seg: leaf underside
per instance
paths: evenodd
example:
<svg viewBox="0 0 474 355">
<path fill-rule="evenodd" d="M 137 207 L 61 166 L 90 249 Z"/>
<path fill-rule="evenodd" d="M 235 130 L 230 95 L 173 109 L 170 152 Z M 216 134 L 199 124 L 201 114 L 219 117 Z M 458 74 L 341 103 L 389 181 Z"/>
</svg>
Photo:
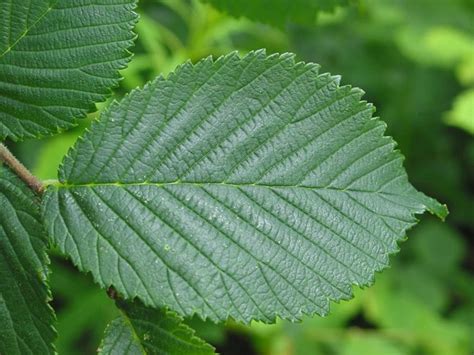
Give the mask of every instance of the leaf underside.
<svg viewBox="0 0 474 355">
<path fill-rule="evenodd" d="M 236 17 L 244 16 L 252 20 L 258 21 L 276 26 L 281 27 L 289 23 L 294 23 L 306 25 L 311 25 L 315 24 L 318 11 L 332 11 L 338 6 L 347 4 L 349 0 L 254 0 L 202 0 L 209 3 L 219 10 Z"/>
<path fill-rule="evenodd" d="M 183 354 L 196 355 L 207 355 L 214 354 L 213 347 L 194 335 L 194 331 L 182 322 L 182 320 L 175 314 L 169 311 L 148 308 L 137 301 L 131 303 L 118 301 L 117 306 L 122 310 L 122 315 L 110 323 L 106 330 L 105 335 L 100 348 L 99 353 L 104 355 L 109 354 L 160 354 L 179 355 Z"/>
<path fill-rule="evenodd" d="M 77 118 L 81 118 L 95 109 L 94 103 L 104 100 L 111 93 L 110 89 L 117 84 L 120 77 L 118 70 L 124 68 L 131 55 L 127 49 L 132 45 L 134 36 L 132 29 L 137 17 L 134 12 L 135 0 L 36 0 L 32 1 L 0 0 L 0 102 L 0 140 L 7 138 L 16 140 L 53 134 L 74 126 Z"/>
<path fill-rule="evenodd" d="M 46 240 L 40 222 L 40 210 L 39 202 L 32 192 L 11 172 L 5 167 L 0 164 L 0 354 L 53 354 L 54 350 L 52 344 L 55 337 L 55 332 L 52 325 L 54 320 L 53 312 L 47 303 L 50 297 L 49 289 L 45 283 L 47 272 Z"/>
<path fill-rule="evenodd" d="M 111 285 L 126 297 L 139 297 L 145 304 L 160 307 L 166 306 L 187 317 L 195 313 L 216 321 L 232 318 L 246 322 L 255 319 L 272 322 L 276 316 L 294 320 L 305 314 L 328 314 L 330 300 L 350 299 L 352 284 L 369 285 L 375 272 L 387 266 L 390 254 L 398 251 L 397 242 L 404 238 L 406 230 L 416 222 L 414 215 L 429 209 L 443 217 L 447 211 L 440 204 L 418 192 L 409 184 L 400 153 L 394 150 L 394 140 L 383 136 L 386 124 L 372 117 L 373 107 L 360 99 L 363 91 L 339 84 L 339 77 L 319 73 L 316 64 L 296 63 L 292 54 L 266 56 L 264 51 L 256 51 L 241 59 L 236 53 L 214 60 L 208 58 L 194 65 L 186 62 L 166 79 L 161 77 L 112 106 L 80 141 L 65 159 L 59 173 L 60 183 L 48 187 L 44 203 L 44 216 L 49 234 L 62 251 L 82 270 L 91 272 L 98 283 L 105 287 Z"/>
</svg>

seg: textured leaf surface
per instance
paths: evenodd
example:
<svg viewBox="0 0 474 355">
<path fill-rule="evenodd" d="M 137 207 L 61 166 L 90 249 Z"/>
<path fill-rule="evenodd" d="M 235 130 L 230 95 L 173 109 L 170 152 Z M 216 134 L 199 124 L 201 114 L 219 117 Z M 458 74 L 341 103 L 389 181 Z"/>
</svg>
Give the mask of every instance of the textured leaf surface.
<svg viewBox="0 0 474 355">
<path fill-rule="evenodd" d="M 8 138 L 17 139 L 47 135 L 72 127 L 76 118 L 81 117 L 94 109 L 94 103 L 105 99 L 110 92 L 110 88 L 117 84 L 119 77 L 118 70 L 125 66 L 130 56 L 127 50 L 131 45 L 134 35 L 131 30 L 137 16 L 133 12 L 135 0 L 0 0 L 0 84 L 0 139 Z"/>
<path fill-rule="evenodd" d="M 386 125 L 372 117 L 373 107 L 360 101 L 362 90 L 339 86 L 339 77 L 319 73 L 317 64 L 295 63 L 291 54 L 267 56 L 259 50 L 241 59 L 235 54 L 181 66 L 168 79 L 160 78 L 111 107 L 67 156 L 60 171 L 60 182 L 47 188 L 44 211 L 47 228 L 54 241 L 82 270 L 91 271 L 97 282 L 104 286 L 112 285 L 127 298 L 137 296 L 148 305 L 167 306 L 184 315 L 199 314 L 217 321 L 231 317 L 245 322 L 255 318 L 271 322 L 276 315 L 293 320 L 305 313 L 327 314 L 330 300 L 350 299 L 352 284 L 366 285 L 372 282 L 374 272 L 387 266 L 390 253 L 397 251 L 397 242 L 405 237 L 405 231 L 416 222 L 414 215 L 429 209 L 442 216 L 446 214 L 445 208 L 417 191 L 408 183 L 401 156 L 394 148 L 394 141 L 382 135 Z"/>
<path fill-rule="evenodd" d="M 181 319 L 175 314 L 169 311 L 147 308 L 138 302 L 130 303 L 121 301 L 116 303 L 122 311 L 122 316 L 116 319 L 107 327 L 104 339 L 99 354 L 162 354 L 179 355 L 183 354 L 196 355 L 205 355 L 214 354 L 213 348 L 202 340 L 196 337 L 193 330 L 183 323 Z"/>
<path fill-rule="evenodd" d="M 125 317 L 119 317 L 112 321 L 107 327 L 105 333 L 104 338 L 100 347 L 98 353 L 103 355 L 110 354 L 121 354 L 125 355 L 142 354 L 146 354 L 137 336 L 134 332 L 133 328 Z"/>
<path fill-rule="evenodd" d="M 202 0 L 211 4 L 218 9 L 231 15 L 237 17 L 244 16 L 250 19 L 270 24 L 281 27 L 288 23 L 294 23 L 310 25 L 315 24 L 318 11 L 327 11 L 334 10 L 337 5 L 346 5 L 349 0 Z"/>
<path fill-rule="evenodd" d="M 50 296 L 45 281 L 47 273 L 46 241 L 40 222 L 39 202 L 32 192 L 12 173 L 5 167 L 0 165 L 0 354 L 54 354 L 52 343 L 55 337 L 55 332 L 52 325 L 54 320 L 53 312 L 47 303 Z"/>
</svg>

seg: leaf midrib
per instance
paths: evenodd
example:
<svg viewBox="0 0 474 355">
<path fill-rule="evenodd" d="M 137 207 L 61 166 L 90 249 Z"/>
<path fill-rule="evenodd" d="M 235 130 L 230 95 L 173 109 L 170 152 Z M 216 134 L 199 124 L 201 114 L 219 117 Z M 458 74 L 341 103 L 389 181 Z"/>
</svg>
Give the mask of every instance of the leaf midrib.
<svg viewBox="0 0 474 355">
<path fill-rule="evenodd" d="M 234 188 L 251 187 L 274 189 L 293 189 L 316 190 L 324 190 L 344 192 L 370 193 L 395 196 L 399 196 L 399 194 L 389 192 L 380 190 L 370 190 L 350 188 L 351 187 L 344 188 L 329 186 L 292 185 L 279 184 L 271 185 L 267 184 L 249 183 L 234 184 L 225 182 L 184 182 L 180 181 L 162 182 L 151 182 L 147 181 L 141 182 L 110 182 L 88 183 L 75 183 L 61 182 L 56 180 L 52 181 L 45 181 L 45 185 L 65 189 L 83 188 L 106 187 L 115 187 L 124 188 L 136 186 L 145 186 L 164 187 L 176 185 L 200 187 L 211 186 L 222 186 Z"/>
</svg>

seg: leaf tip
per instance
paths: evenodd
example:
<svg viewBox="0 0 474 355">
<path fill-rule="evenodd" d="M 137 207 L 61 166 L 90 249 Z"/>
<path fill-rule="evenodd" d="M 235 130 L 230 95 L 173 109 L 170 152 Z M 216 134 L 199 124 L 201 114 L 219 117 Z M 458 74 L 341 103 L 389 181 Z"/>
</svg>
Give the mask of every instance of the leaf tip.
<svg viewBox="0 0 474 355">
<path fill-rule="evenodd" d="M 447 205 L 439 202 L 435 199 L 428 196 L 420 192 L 421 196 L 421 200 L 427 211 L 441 219 L 444 222 L 447 217 L 449 213 L 449 211 Z"/>
</svg>

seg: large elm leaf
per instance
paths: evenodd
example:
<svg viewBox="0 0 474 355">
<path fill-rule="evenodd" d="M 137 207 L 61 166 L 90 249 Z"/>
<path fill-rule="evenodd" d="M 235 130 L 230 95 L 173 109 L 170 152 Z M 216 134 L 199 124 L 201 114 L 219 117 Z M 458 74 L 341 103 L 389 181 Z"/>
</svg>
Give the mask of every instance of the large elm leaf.
<svg viewBox="0 0 474 355">
<path fill-rule="evenodd" d="M 0 84 L 0 141 L 6 137 L 16 140 L 53 134 L 75 125 L 76 119 L 95 109 L 94 103 L 104 100 L 110 93 L 110 89 L 118 83 L 119 77 L 118 70 L 124 68 L 131 54 L 126 50 L 132 45 L 134 35 L 131 29 L 137 17 L 133 11 L 136 0 L 0 0 Z"/>
<path fill-rule="evenodd" d="M 289 23 L 295 23 L 307 25 L 315 24 L 318 11 L 328 11 L 333 10 L 340 5 L 345 5 L 350 1 L 346 0 L 202 0 L 211 4 L 218 9 L 236 17 L 244 16 L 250 19 L 281 27 Z"/>
<path fill-rule="evenodd" d="M 50 236 L 81 270 L 90 271 L 100 286 L 112 285 L 126 297 L 138 297 L 147 305 L 171 308 L 186 316 L 196 313 L 216 321 L 230 317 L 243 321 L 254 319 L 272 321 L 277 315 L 289 319 L 298 319 L 304 314 L 327 314 L 330 300 L 350 299 L 352 284 L 367 285 L 373 282 L 374 272 L 383 269 L 408 228 L 416 223 L 414 214 L 429 210 L 444 218 L 446 208 L 415 190 L 408 182 L 400 153 L 394 150 L 394 140 L 383 136 L 385 124 L 372 116 L 374 106 L 360 101 L 362 90 L 339 85 L 340 77 L 319 73 L 316 64 L 296 63 L 292 54 L 266 56 L 261 50 L 241 58 L 235 53 L 215 60 L 207 58 L 195 65 L 186 62 L 166 79 L 161 77 L 111 106 L 69 153 L 59 171 L 59 182 L 48 187 L 44 200 L 44 218 Z"/>
<path fill-rule="evenodd" d="M 4 166 L 0 165 L 0 354 L 10 355 L 23 354 L 54 354 L 52 343 L 55 337 L 53 326 L 54 317 L 52 309 L 47 302 L 51 296 L 46 283 L 48 259 L 46 253 L 46 239 L 40 221 L 40 207 L 38 198 L 33 193 L 23 182 Z"/>
<path fill-rule="evenodd" d="M 182 322 L 182 319 L 172 312 L 159 309 L 151 309 L 144 306 L 138 301 L 131 303 L 118 301 L 117 305 L 122 311 L 122 315 L 110 323 L 106 330 L 105 335 L 100 348 L 99 353 L 104 355 L 111 354 L 160 354 L 179 355 L 183 354 L 194 355 L 207 355 L 214 354 L 213 347 L 194 335 L 194 331 Z"/>
</svg>

